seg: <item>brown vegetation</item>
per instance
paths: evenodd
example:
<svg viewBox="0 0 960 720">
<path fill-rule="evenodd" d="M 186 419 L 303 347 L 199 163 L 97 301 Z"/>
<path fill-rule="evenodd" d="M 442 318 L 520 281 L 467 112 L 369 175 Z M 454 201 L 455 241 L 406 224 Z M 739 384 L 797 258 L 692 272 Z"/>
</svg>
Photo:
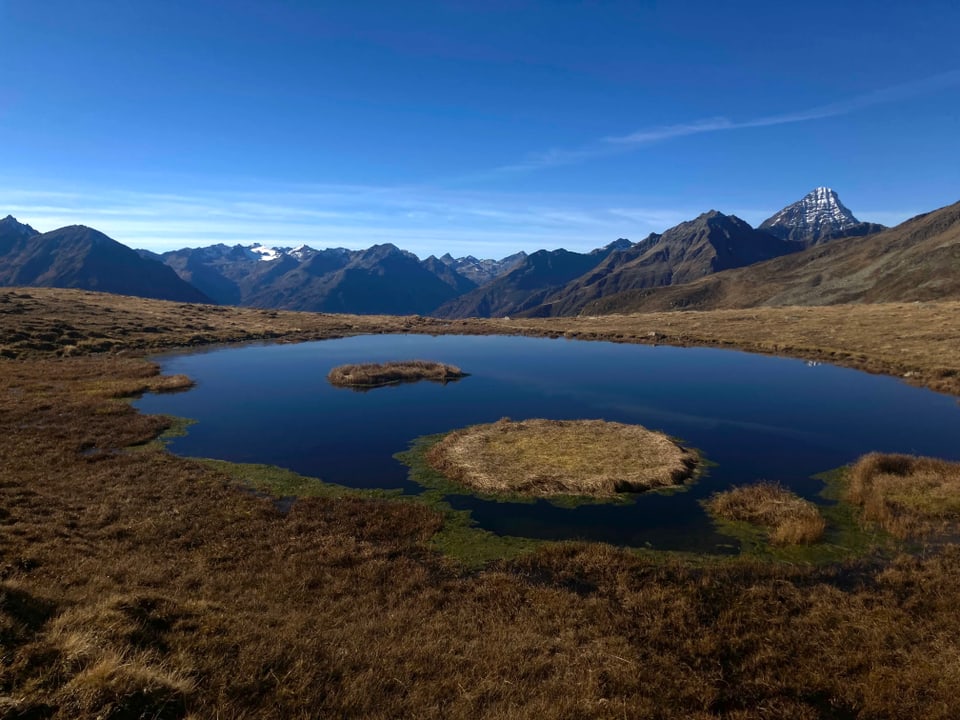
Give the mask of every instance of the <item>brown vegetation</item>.
<svg viewBox="0 0 960 720">
<path fill-rule="evenodd" d="M 458 367 L 437 362 L 420 360 L 379 363 L 351 364 L 334 367 L 326 377 L 330 383 L 338 387 L 370 388 L 393 384 L 412 382 L 423 380 L 444 383 L 456 380 L 467 375 Z"/>
<path fill-rule="evenodd" d="M 0 346 L 21 359 L 0 361 L 0 716 L 12 718 L 299 718 L 324 717 L 511 718 L 693 718 L 697 720 L 822 717 L 955 719 L 960 675 L 960 549 L 947 543 L 934 555 L 820 568 L 738 561 L 697 567 L 649 561 L 608 546 L 566 543 L 469 573 L 427 549 L 426 543 L 444 519 L 421 505 L 345 497 L 300 500 L 285 515 L 268 499 L 240 492 L 218 470 L 154 449 L 126 453 L 126 446 L 146 443 L 170 425 L 167 419 L 140 415 L 117 397 L 158 383 L 156 367 L 118 352 L 271 337 L 308 338 L 377 330 L 377 319 L 186 306 L 67 291 L 0 291 Z M 389 318 L 384 331 L 575 333 L 588 339 L 733 345 L 797 354 L 818 352 L 850 365 L 919 373 L 914 379 L 956 388 L 958 306 L 932 305 L 761 311 L 758 315 L 717 313 L 552 322 L 437 323 L 417 318 Z"/>
<path fill-rule="evenodd" d="M 872 372 L 903 377 L 909 382 L 960 396 L 960 352 L 956 349 L 960 330 L 960 302 L 876 304 L 773 308 L 546 319 L 478 319 L 449 321 L 419 317 L 330 315 L 176 303 L 72 290 L 29 288 L 0 291 L 0 359 L 81 355 L 106 352 L 144 352 L 207 344 L 261 340 L 304 341 L 370 333 L 501 334 L 684 346 L 711 346 L 819 360 Z"/>
<path fill-rule="evenodd" d="M 707 503 L 708 510 L 722 519 L 746 522 L 770 528 L 770 542 L 776 545 L 785 545 L 817 542 L 823 535 L 826 523 L 816 506 L 775 483 L 764 482 L 751 485 L 741 486 L 715 494 Z"/>
<path fill-rule="evenodd" d="M 495 423 L 473 426 L 449 433 L 428 451 L 426 458 L 430 465 L 447 477 L 482 493 L 542 496 L 565 494 L 607 497 L 620 492 L 638 492 L 654 488 L 680 484 L 692 476 L 697 460 L 696 455 L 678 445 L 665 435 L 639 426 L 598 420 L 561 421 L 536 419 L 515 422 L 505 418 Z"/>
<path fill-rule="evenodd" d="M 956 533 L 960 514 L 960 463 L 950 462 L 938 459 L 896 454 L 872 453 L 858 460 L 850 469 L 847 500 L 863 508 L 863 519 L 878 523 L 885 531 L 902 538 L 923 536 L 935 533 Z"/>
</svg>

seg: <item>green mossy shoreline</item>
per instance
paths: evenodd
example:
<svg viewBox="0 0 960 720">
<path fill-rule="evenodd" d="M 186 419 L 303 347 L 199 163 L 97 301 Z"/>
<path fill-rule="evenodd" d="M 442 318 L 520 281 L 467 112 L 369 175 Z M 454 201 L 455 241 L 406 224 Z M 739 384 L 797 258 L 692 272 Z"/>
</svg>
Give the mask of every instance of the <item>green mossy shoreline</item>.
<svg viewBox="0 0 960 720">
<path fill-rule="evenodd" d="M 224 474 L 239 485 L 264 494 L 275 500 L 310 498 L 356 498 L 425 505 L 443 516 L 443 524 L 428 542 L 430 547 L 467 568 L 480 568 L 492 562 L 509 560 L 546 546 L 604 544 L 572 540 L 553 540 L 499 535 L 476 526 L 468 511 L 454 510 L 443 498 L 448 494 L 463 494 L 464 489 L 431 468 L 423 458 L 424 452 L 444 434 L 419 437 L 409 449 L 395 456 L 410 467 L 410 476 L 426 488 L 422 494 L 408 495 L 397 489 L 358 489 L 332 483 L 272 465 L 239 463 L 207 458 L 192 458 L 197 462 Z M 911 545 L 901 542 L 879 529 L 860 525 L 860 509 L 841 500 L 846 482 L 846 466 L 813 476 L 825 484 L 819 495 L 826 504 L 817 506 L 828 523 L 823 539 L 810 545 L 778 546 L 770 543 L 765 529 L 749 523 L 721 520 L 706 511 L 718 533 L 740 543 L 740 553 L 731 555 L 626 546 L 627 551 L 656 562 L 683 562 L 695 565 L 726 563 L 747 559 L 762 561 L 824 565 L 844 562 L 871 555 L 892 556 L 897 550 L 912 549 Z M 555 505 L 569 508 L 605 502 L 599 498 L 572 496 L 548 499 Z M 498 502 L 534 502 L 538 500 L 525 496 L 482 496 L 473 495 Z M 639 498 L 634 495 L 627 499 L 612 502 L 636 502 Z"/>
</svg>

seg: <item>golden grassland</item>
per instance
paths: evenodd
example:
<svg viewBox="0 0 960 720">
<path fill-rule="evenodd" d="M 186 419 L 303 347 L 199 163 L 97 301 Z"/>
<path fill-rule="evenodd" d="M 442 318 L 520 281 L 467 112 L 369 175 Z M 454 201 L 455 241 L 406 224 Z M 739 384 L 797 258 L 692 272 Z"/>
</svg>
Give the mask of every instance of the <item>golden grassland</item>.
<svg viewBox="0 0 960 720">
<path fill-rule="evenodd" d="M 379 363 L 348 364 L 333 368 L 328 374 L 327 379 L 333 385 L 340 387 L 365 388 L 373 388 L 393 384 L 415 382 L 422 380 L 444 383 L 462 378 L 467 375 L 458 367 L 438 362 L 421 360 L 410 360 Z"/>
<path fill-rule="evenodd" d="M 907 455 L 871 453 L 859 459 L 850 470 L 846 500 L 862 507 L 864 520 L 875 522 L 886 531 L 901 538 L 916 538 L 949 532 L 960 519 L 960 465 L 933 458 L 916 457 Z"/>
<path fill-rule="evenodd" d="M 419 318 L 360 318 L 187 306 L 73 292 L 30 290 L 0 291 L 0 347 L 8 359 L 0 365 L 0 718 L 45 718 L 576 718 L 956 718 L 960 680 L 960 548 L 947 542 L 926 553 L 816 567 L 741 559 L 698 565 L 650 559 L 600 544 L 560 543 L 476 570 L 463 567 L 429 548 L 445 516 L 419 504 L 345 495 L 300 499 L 285 511 L 269 498 L 239 490 L 233 477 L 212 464 L 175 457 L 151 442 L 173 421 L 137 413 L 122 396 L 188 382 L 164 380 L 140 354 L 164 348 L 227 341 L 334 337 L 363 332 L 505 332 L 729 346 L 814 357 L 901 375 L 940 389 L 957 391 L 959 305 L 784 309 L 757 313 L 712 313 L 570 321 L 448 323 Z M 897 514 L 926 506 L 886 492 Z"/>
<path fill-rule="evenodd" d="M 770 540 L 774 545 L 809 544 L 822 539 L 827 523 L 815 505 L 775 483 L 763 482 L 754 484 L 735 487 L 712 496 L 706 504 L 709 511 L 719 517 L 726 520 L 747 522 L 769 528 Z"/>
<path fill-rule="evenodd" d="M 427 451 L 426 458 L 432 467 L 450 479 L 485 494 L 516 494 L 532 496 L 571 495 L 607 497 L 624 492 L 638 492 L 654 488 L 681 484 L 693 475 L 698 457 L 662 434 L 640 426 L 597 420 L 556 420 L 534 419 L 515 421 L 505 418 L 497 422 L 452 431 Z"/>
</svg>

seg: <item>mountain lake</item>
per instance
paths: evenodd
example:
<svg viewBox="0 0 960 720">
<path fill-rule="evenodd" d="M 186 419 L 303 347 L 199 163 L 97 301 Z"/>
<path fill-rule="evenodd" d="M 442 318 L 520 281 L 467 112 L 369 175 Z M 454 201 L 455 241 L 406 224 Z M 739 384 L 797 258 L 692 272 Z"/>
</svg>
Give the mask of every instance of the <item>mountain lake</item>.
<svg viewBox="0 0 960 720">
<path fill-rule="evenodd" d="M 395 489 L 414 495 L 425 489 L 409 478 L 409 468 L 394 457 L 419 437 L 503 418 L 600 419 L 638 424 L 666 433 L 699 450 L 710 463 L 705 474 L 683 491 L 634 494 L 631 502 L 589 503 L 572 507 L 546 501 L 504 502 L 455 493 L 443 498 L 454 510 L 468 510 L 477 526 L 500 535 L 547 539 L 586 539 L 630 546 L 714 553 L 737 552 L 737 541 L 718 533 L 699 502 L 720 489 L 761 480 L 775 481 L 818 503 L 824 484 L 811 476 L 847 464 L 869 451 L 898 452 L 960 460 L 960 406 L 955 399 L 890 378 L 819 363 L 726 350 L 499 336 L 373 335 L 298 344 L 247 345 L 156 357 L 165 374 L 185 373 L 196 381 L 194 389 L 178 394 L 146 395 L 134 403 L 141 411 L 194 419 L 184 435 L 170 439 L 168 448 L 179 455 L 275 465 L 347 487 Z M 378 362 L 421 358 L 457 365 L 470 376 L 444 385 L 427 382 L 387 386 L 363 392 L 329 386 L 325 376 L 333 367 L 348 363 Z"/>
</svg>

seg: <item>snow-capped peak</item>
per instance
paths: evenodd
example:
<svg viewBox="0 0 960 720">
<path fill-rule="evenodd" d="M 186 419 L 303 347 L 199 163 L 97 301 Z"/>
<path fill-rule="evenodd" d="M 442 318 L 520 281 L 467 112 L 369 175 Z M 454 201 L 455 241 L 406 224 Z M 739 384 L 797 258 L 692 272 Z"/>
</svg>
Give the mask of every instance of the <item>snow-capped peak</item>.
<svg viewBox="0 0 960 720">
<path fill-rule="evenodd" d="M 850 210 L 843 205 L 835 191 L 827 187 L 817 187 L 800 200 L 786 207 L 761 224 L 761 230 L 773 226 L 785 226 L 817 232 L 827 229 L 831 231 L 843 230 L 859 223 Z"/>
<path fill-rule="evenodd" d="M 258 244 L 256 244 L 249 247 L 249 250 L 256 255 L 258 255 L 260 260 L 265 261 L 273 261 L 279 259 L 283 253 L 280 249 L 265 246 Z"/>
<path fill-rule="evenodd" d="M 291 256 L 300 261 L 305 260 L 317 253 L 315 249 L 305 244 L 300 245 L 287 251 L 286 254 Z"/>
</svg>

